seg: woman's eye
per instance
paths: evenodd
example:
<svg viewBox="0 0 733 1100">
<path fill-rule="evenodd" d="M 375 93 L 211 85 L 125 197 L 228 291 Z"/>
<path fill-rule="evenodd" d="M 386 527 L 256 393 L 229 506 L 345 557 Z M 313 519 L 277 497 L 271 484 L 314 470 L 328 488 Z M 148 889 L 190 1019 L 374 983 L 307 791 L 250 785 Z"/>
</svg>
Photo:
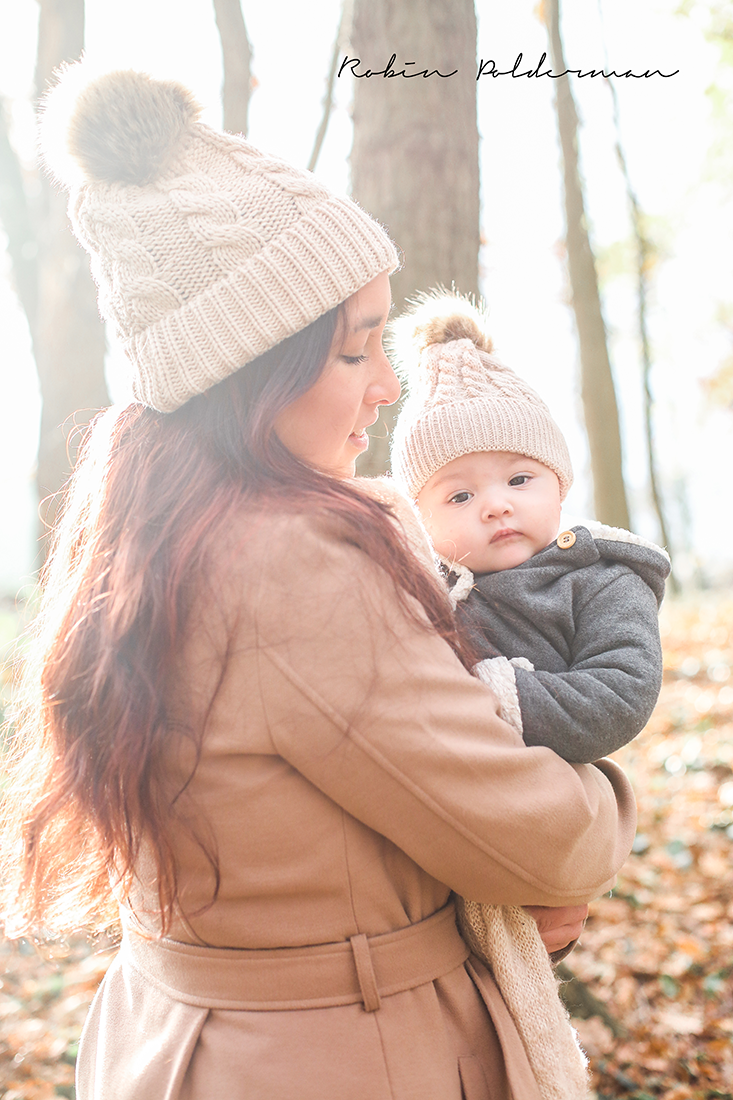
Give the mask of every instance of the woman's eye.
<svg viewBox="0 0 733 1100">
<path fill-rule="evenodd" d="M 509 485 L 513 487 L 517 487 L 523 485 L 531 480 L 530 475 L 518 475 L 509 480 Z"/>
<path fill-rule="evenodd" d="M 466 502 L 471 499 L 472 495 L 469 491 L 461 491 L 450 497 L 449 503 L 454 503 L 461 504 Z"/>
<path fill-rule="evenodd" d="M 368 357 L 366 354 L 361 354 L 356 356 L 352 356 L 342 355 L 342 359 L 347 363 L 351 365 L 357 365 L 366 361 Z"/>
</svg>

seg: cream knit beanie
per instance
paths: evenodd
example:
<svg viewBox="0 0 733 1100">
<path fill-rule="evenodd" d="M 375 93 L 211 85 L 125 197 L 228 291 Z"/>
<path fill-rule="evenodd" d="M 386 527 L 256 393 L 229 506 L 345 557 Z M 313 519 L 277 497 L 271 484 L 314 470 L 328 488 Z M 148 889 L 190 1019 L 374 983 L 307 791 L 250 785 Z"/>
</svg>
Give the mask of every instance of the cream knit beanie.
<svg viewBox="0 0 733 1100">
<path fill-rule="evenodd" d="M 335 307 L 380 274 L 398 266 L 397 252 L 384 230 L 351 200 L 336 196 L 309 173 L 259 151 L 240 136 L 215 131 L 197 119 L 201 110 L 185 87 L 127 70 L 91 77 L 86 61 L 67 67 L 46 99 L 40 140 L 48 168 L 70 192 L 69 211 L 74 232 L 91 256 L 102 316 L 114 322 L 135 370 L 133 393 L 138 400 L 164 413 L 175 409 Z"/>
<path fill-rule="evenodd" d="M 452 460 L 473 452 L 502 451 L 517 453 L 543 463 L 558 475 L 562 500 L 566 496 L 574 476 L 565 440 L 540 397 L 518 376 L 494 356 L 492 342 L 486 331 L 486 317 L 466 299 L 439 291 L 423 297 L 415 309 L 394 322 L 392 340 L 397 365 L 409 385 L 409 395 L 393 431 L 392 474 L 414 500 L 432 475 Z"/>
</svg>

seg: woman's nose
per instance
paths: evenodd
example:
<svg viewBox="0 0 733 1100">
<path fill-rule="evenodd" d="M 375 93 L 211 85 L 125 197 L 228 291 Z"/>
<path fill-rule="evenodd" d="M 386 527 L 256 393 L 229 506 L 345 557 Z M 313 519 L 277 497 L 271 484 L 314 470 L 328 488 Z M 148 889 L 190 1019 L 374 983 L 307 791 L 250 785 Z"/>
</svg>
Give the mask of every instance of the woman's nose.
<svg viewBox="0 0 733 1100">
<path fill-rule="evenodd" d="M 401 385 L 389 360 L 383 350 L 375 366 L 375 375 L 371 386 L 372 403 L 378 405 L 390 405 L 397 401 L 401 392 Z"/>
</svg>

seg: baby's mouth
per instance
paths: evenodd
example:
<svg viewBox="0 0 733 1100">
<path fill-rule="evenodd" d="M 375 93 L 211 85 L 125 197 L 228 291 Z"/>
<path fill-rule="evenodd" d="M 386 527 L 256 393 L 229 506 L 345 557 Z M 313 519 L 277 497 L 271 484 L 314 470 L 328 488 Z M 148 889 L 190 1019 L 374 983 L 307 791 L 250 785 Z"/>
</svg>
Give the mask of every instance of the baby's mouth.
<svg viewBox="0 0 733 1100">
<path fill-rule="evenodd" d="M 503 528 L 496 532 L 490 541 L 490 545 L 510 539 L 510 538 L 520 536 L 521 533 L 512 528 Z"/>
</svg>

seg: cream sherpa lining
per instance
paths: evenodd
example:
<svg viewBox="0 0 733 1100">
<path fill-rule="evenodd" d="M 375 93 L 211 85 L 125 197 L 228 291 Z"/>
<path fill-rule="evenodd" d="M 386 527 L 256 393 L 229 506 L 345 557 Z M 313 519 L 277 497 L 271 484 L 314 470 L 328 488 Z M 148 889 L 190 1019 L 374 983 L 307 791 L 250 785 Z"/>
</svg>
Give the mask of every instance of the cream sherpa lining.
<svg viewBox="0 0 733 1100">
<path fill-rule="evenodd" d="M 509 659 L 503 656 L 499 656 L 483 660 L 476 665 L 473 670 L 476 676 L 491 689 L 499 704 L 499 711 L 500 717 L 514 727 L 519 733 L 523 735 L 523 726 L 517 691 L 514 667 Z"/>
<path fill-rule="evenodd" d="M 668 561 L 670 561 L 667 551 L 653 542 L 624 529 L 605 525 L 596 521 L 583 521 L 572 526 L 584 526 L 596 540 L 600 540 L 624 542 L 641 546 L 659 553 Z"/>
</svg>

